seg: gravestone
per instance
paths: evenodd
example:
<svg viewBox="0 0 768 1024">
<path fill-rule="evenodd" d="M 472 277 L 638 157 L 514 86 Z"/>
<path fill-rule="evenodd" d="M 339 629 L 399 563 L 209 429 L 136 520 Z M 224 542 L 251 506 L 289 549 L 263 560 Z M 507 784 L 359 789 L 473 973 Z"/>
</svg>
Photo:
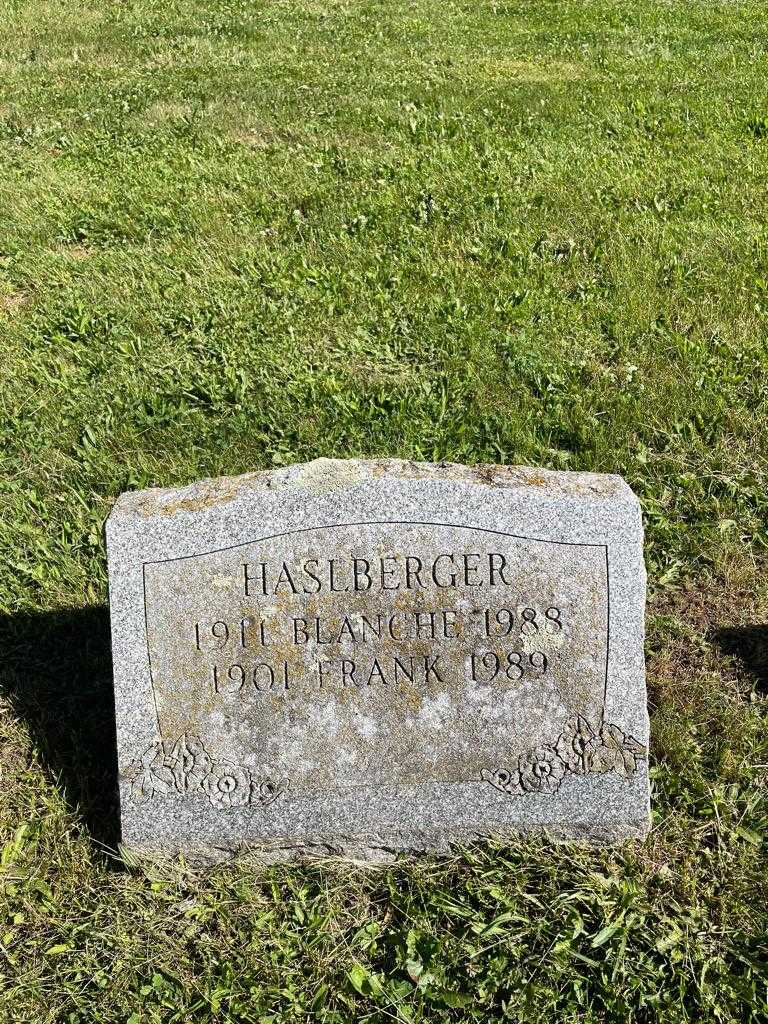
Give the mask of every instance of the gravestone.
<svg viewBox="0 0 768 1024">
<path fill-rule="evenodd" d="M 379 859 L 397 850 L 441 849 L 482 836 L 529 832 L 606 843 L 645 833 L 649 827 L 648 736 L 643 653 L 645 582 L 639 503 L 621 477 L 511 467 L 320 459 L 309 464 L 203 482 L 177 490 L 153 489 L 121 495 L 107 523 L 123 843 L 131 849 L 179 851 L 207 857 L 247 847 L 272 860 L 328 852 Z"/>
</svg>

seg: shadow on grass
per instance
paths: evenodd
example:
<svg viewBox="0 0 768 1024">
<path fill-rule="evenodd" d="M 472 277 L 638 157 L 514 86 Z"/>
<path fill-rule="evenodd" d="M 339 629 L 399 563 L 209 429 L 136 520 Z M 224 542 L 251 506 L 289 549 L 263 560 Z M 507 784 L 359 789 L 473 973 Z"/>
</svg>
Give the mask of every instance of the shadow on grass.
<svg viewBox="0 0 768 1024">
<path fill-rule="evenodd" d="M 95 842 L 114 849 L 119 839 L 119 814 L 109 617 L 106 605 L 34 614 L 0 615 L 0 691 L 7 699 L 17 716 L 27 721 L 43 763 L 57 785 L 62 787 L 69 806 L 81 817 Z"/>
<path fill-rule="evenodd" d="M 725 654 L 736 658 L 753 677 L 757 692 L 761 694 L 768 694 L 768 624 L 723 628 L 713 631 L 712 635 L 715 642 Z"/>
</svg>

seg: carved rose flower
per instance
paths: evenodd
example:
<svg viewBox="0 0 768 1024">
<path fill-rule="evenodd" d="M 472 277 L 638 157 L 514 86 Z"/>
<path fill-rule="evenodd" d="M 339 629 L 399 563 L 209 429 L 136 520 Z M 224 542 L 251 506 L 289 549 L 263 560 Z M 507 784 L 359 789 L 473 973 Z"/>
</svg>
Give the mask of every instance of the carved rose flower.
<svg viewBox="0 0 768 1024">
<path fill-rule="evenodd" d="M 590 769 L 591 743 L 595 737 L 595 733 L 587 721 L 580 715 L 569 720 L 563 732 L 558 739 L 555 748 L 559 757 L 574 774 L 586 774 Z"/>
<path fill-rule="evenodd" d="M 168 760 L 172 763 L 177 788 L 180 793 L 193 792 L 202 788 L 213 767 L 213 761 L 198 737 L 191 735 L 183 734 L 172 749 Z"/>
<path fill-rule="evenodd" d="M 562 779 L 566 771 L 566 766 L 553 747 L 544 745 L 536 748 L 527 754 L 519 757 L 519 764 L 520 784 L 526 792 L 553 793 L 558 790 Z"/>
<path fill-rule="evenodd" d="M 221 809 L 244 805 L 249 802 L 251 794 L 251 777 L 249 771 L 241 766 L 226 764 L 214 766 L 212 773 L 204 779 L 203 786 L 213 806 Z"/>
<path fill-rule="evenodd" d="M 490 783 L 493 787 L 500 791 L 510 795 L 520 795 L 522 792 L 519 776 L 517 771 L 512 772 L 506 769 L 498 769 L 494 771 L 483 769 L 481 773 L 481 780 Z"/>
<path fill-rule="evenodd" d="M 646 748 L 631 736 L 627 736 L 617 725 L 606 723 L 601 728 L 599 737 L 595 737 L 591 740 L 588 753 L 590 770 L 601 774 L 613 771 L 625 778 L 631 777 L 636 772 L 638 759 L 647 755 Z"/>
<path fill-rule="evenodd" d="M 165 794 L 171 791 L 175 785 L 175 777 L 172 769 L 168 764 L 162 744 L 158 742 L 151 745 L 138 760 L 132 763 L 126 774 L 132 780 L 133 794 L 138 802 L 143 803 L 149 800 L 157 794 Z"/>
</svg>

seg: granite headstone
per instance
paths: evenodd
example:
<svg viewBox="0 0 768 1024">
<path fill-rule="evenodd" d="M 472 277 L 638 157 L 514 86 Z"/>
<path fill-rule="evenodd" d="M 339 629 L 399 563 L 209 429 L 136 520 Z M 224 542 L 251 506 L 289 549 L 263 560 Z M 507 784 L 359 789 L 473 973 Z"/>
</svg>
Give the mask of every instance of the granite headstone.
<svg viewBox="0 0 768 1024">
<path fill-rule="evenodd" d="M 556 839 L 578 838 L 607 844 L 649 829 L 648 732 L 643 652 L 645 584 L 640 505 L 621 477 L 514 467 L 319 459 L 312 463 L 194 484 L 178 490 L 154 489 L 123 494 L 115 504 L 107 528 L 123 844 L 129 848 L 217 856 L 246 847 L 271 860 L 332 852 L 379 860 L 398 850 L 441 849 L 482 836 L 538 831 Z"/>
</svg>

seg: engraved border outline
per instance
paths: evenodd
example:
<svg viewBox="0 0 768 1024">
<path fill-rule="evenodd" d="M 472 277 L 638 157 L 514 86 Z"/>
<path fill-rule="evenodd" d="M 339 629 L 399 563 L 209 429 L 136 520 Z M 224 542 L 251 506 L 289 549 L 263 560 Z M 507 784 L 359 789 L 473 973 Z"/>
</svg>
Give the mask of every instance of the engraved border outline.
<svg viewBox="0 0 768 1024">
<path fill-rule="evenodd" d="M 607 700 L 610 650 L 610 582 L 608 544 L 604 543 L 548 540 L 509 533 L 510 532 L 462 524 L 416 520 L 374 520 L 369 521 L 331 524 L 290 530 L 202 552 L 162 559 L 152 559 L 142 562 L 142 573 L 145 637 L 151 690 L 157 723 L 157 735 L 162 737 L 150 648 L 148 624 L 146 566 L 182 561 L 246 547 L 257 543 L 310 532 L 359 526 L 439 526 L 463 529 L 537 543 L 552 544 L 560 546 L 602 548 L 605 554 L 606 588 L 606 626 L 605 675 L 603 689 L 603 716 Z"/>
</svg>

